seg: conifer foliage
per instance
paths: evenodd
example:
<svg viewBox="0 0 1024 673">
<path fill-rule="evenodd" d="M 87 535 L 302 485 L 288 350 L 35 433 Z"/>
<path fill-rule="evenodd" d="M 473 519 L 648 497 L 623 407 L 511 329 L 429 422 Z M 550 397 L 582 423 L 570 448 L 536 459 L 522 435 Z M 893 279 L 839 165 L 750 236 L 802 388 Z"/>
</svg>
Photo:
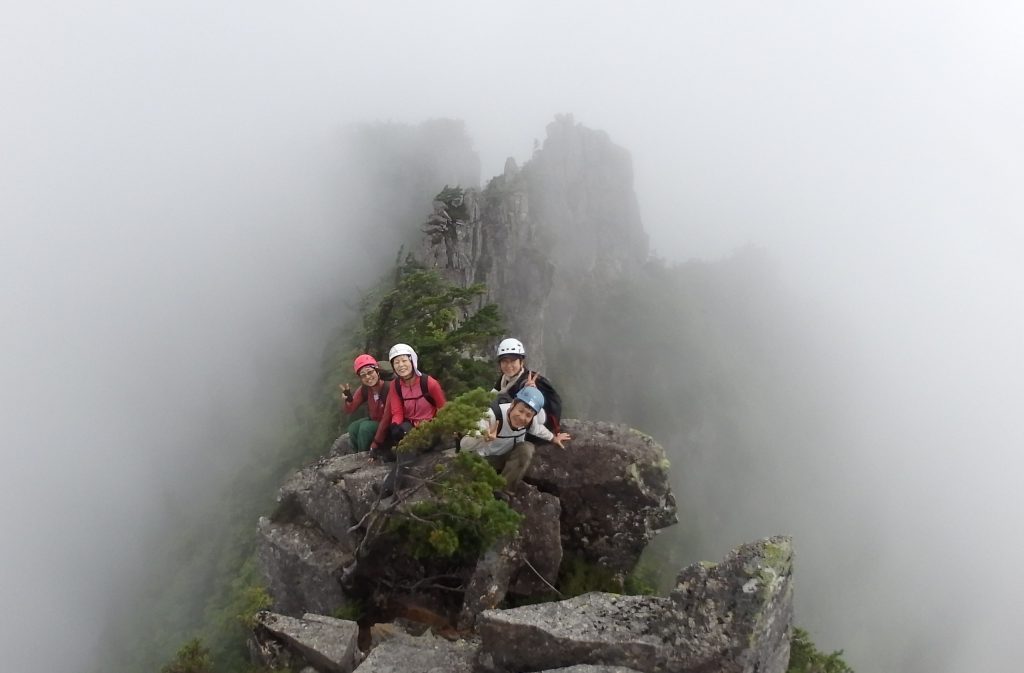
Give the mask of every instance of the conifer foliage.
<svg viewBox="0 0 1024 673">
<path fill-rule="evenodd" d="M 416 350 L 423 370 L 438 379 L 449 398 L 490 382 L 493 367 L 491 347 L 502 332 L 501 320 L 496 304 L 483 304 L 486 287 L 480 283 L 464 288 L 447 281 L 437 272 L 425 269 L 410 256 L 397 269 L 395 281 L 390 288 L 369 294 L 363 301 L 363 352 L 386 355 L 392 345 L 398 342 L 408 343 Z"/>
<path fill-rule="evenodd" d="M 438 474 L 432 485 L 435 498 L 412 505 L 408 513 L 396 515 L 392 520 L 391 530 L 396 533 L 410 554 L 419 558 L 432 557 L 450 557 L 473 558 L 501 537 L 515 535 L 522 517 L 504 502 L 494 498 L 493 491 L 505 487 L 505 482 L 483 458 L 472 452 L 459 453 L 451 463 L 438 465 Z"/>
</svg>

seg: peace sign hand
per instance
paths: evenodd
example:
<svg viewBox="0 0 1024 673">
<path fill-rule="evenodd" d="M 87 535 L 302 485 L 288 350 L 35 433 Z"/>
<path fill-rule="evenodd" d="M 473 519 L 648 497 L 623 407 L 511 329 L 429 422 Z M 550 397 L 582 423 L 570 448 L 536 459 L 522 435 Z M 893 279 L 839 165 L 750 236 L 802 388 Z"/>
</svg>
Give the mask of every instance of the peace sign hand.
<svg viewBox="0 0 1024 673">
<path fill-rule="evenodd" d="M 486 433 L 483 437 L 485 442 L 489 442 L 494 441 L 497 437 L 497 421 L 489 425 Z"/>
<path fill-rule="evenodd" d="M 539 376 L 539 373 L 535 371 L 528 371 L 526 380 L 524 383 L 524 387 L 537 387 L 537 380 Z"/>
</svg>

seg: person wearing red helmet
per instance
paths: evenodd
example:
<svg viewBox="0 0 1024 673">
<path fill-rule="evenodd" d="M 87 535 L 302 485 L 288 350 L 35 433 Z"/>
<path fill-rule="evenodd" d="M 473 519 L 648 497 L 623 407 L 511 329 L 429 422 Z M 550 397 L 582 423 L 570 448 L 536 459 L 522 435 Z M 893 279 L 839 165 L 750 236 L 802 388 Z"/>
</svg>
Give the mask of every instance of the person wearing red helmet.
<svg viewBox="0 0 1024 673">
<path fill-rule="evenodd" d="M 385 414 L 389 386 L 388 382 L 383 380 L 378 362 L 372 355 L 363 354 L 354 359 L 353 368 L 362 383 L 353 395 L 349 383 L 343 383 L 339 387 L 344 400 L 344 412 L 352 416 L 365 402 L 369 416 L 357 419 L 348 426 L 349 442 L 355 452 L 363 452 L 368 451 L 381 421 Z"/>
</svg>

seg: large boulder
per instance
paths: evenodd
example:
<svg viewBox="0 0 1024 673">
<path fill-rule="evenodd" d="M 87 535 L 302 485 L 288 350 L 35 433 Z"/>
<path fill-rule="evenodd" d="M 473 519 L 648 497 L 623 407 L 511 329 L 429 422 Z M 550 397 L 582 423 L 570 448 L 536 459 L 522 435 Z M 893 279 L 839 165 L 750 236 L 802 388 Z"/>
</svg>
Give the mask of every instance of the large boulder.
<svg viewBox="0 0 1024 673">
<path fill-rule="evenodd" d="M 670 595 L 675 614 L 689 627 L 685 633 L 677 631 L 673 642 L 685 661 L 715 661 L 722 671 L 781 673 L 788 668 L 793 617 L 793 551 L 790 537 L 778 536 L 743 545 L 717 564 L 697 563 L 682 570 Z"/>
<path fill-rule="evenodd" d="M 525 479 L 559 498 L 561 506 L 561 531 L 563 547 L 566 552 L 609 568 L 624 575 L 634 568 L 642 551 L 658 530 L 676 522 L 676 505 L 669 487 L 669 462 L 663 448 L 650 437 L 626 426 L 601 422 L 564 419 L 561 428 L 574 437 L 565 450 L 550 444 L 538 447 Z"/>
<path fill-rule="evenodd" d="M 352 673 L 361 658 L 361 653 L 358 647 L 359 626 L 354 622 L 308 613 L 299 618 L 263 611 L 256 615 L 253 633 L 258 657 L 264 665 L 273 667 L 310 665 L 319 673 Z"/>
<path fill-rule="evenodd" d="M 431 452 L 419 457 L 408 469 L 398 494 L 382 497 L 382 483 L 394 466 L 369 463 L 363 454 L 329 455 L 293 473 L 280 489 L 279 504 L 271 518 L 261 521 L 258 555 L 276 611 L 295 616 L 307 611 L 326 613 L 357 600 L 383 618 L 396 598 L 408 597 L 421 605 L 438 604 L 437 612 L 470 629 L 480 611 L 501 606 L 510 593 L 518 600 L 538 600 L 553 595 L 565 554 L 607 567 L 622 577 L 633 568 L 644 546 L 657 529 L 674 521 L 674 504 L 667 487 L 665 451 L 648 437 L 622 426 L 566 420 L 565 427 L 575 437 L 568 449 L 540 446 L 525 480 L 510 496 L 509 505 L 524 516 L 517 536 L 478 558 L 411 558 L 389 524 L 396 516 L 412 516 L 413 505 L 436 497 L 436 479 L 454 460 L 454 450 Z"/>
<path fill-rule="evenodd" d="M 777 537 L 742 546 L 718 564 L 694 564 L 681 572 L 675 589 L 668 598 L 592 593 L 565 601 L 482 613 L 476 622 L 481 639 L 480 663 L 483 670 L 499 673 L 538 671 L 581 664 L 626 667 L 647 673 L 720 671 L 727 673 L 782 673 L 787 669 L 792 618 L 792 550 L 789 538 Z"/>
<path fill-rule="evenodd" d="M 313 526 L 291 523 L 276 523 L 264 517 L 259 520 L 257 556 L 277 611 L 291 615 L 300 615 L 305 612 L 332 613 L 349 602 L 338 580 L 343 569 L 351 563 L 352 556 L 330 538 Z"/>
<path fill-rule="evenodd" d="M 297 508 L 322 531 L 334 538 L 345 551 L 352 552 L 357 542 L 349 531 L 354 522 L 354 499 L 349 494 L 344 478 L 347 474 L 361 470 L 366 464 L 366 457 L 358 454 L 351 454 L 325 458 L 294 473 L 281 488 L 278 499 L 281 509 L 288 510 Z"/>
<path fill-rule="evenodd" d="M 477 643 L 465 640 L 454 642 L 435 637 L 429 633 L 416 637 L 399 632 L 395 632 L 374 647 L 360 666 L 356 669 L 358 673 L 473 673 L 477 649 Z"/>
<path fill-rule="evenodd" d="M 481 665 L 484 670 L 503 673 L 538 671 L 577 664 L 612 665 L 624 666 L 642 671 L 653 671 L 655 663 L 666 659 L 666 646 L 662 639 L 652 634 L 650 625 L 661 620 L 670 608 L 669 599 L 593 592 L 567 600 L 528 606 L 508 610 L 484 612 L 477 621 L 481 640 Z"/>
<path fill-rule="evenodd" d="M 557 581 L 563 555 L 560 530 L 561 506 L 558 496 L 542 492 L 532 485 L 524 483 L 511 495 L 509 505 L 524 517 L 520 527 L 520 562 L 509 589 L 511 593 L 522 596 L 537 596 L 551 593 L 551 588 Z"/>
<path fill-rule="evenodd" d="M 607 666 L 582 664 L 568 667 L 553 669 L 549 669 L 539 673 L 640 673 L 639 671 L 621 666 Z"/>
</svg>

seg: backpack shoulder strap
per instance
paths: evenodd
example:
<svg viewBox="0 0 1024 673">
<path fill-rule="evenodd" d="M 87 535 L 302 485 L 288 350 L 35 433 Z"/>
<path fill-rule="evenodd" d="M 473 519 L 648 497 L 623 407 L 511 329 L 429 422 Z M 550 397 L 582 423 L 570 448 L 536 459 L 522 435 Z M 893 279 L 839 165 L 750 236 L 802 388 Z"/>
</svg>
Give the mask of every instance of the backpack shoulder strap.
<svg viewBox="0 0 1024 673">
<path fill-rule="evenodd" d="M 500 435 L 503 425 L 503 414 L 500 405 L 502 402 L 500 396 L 491 402 L 490 408 L 496 418 L 497 428 L 496 432 Z"/>
<path fill-rule="evenodd" d="M 432 395 L 428 392 L 428 379 L 431 378 L 429 374 L 423 373 L 421 376 L 421 392 L 423 397 L 429 402 L 431 406 L 436 408 L 437 405 L 435 400 Z"/>
</svg>

